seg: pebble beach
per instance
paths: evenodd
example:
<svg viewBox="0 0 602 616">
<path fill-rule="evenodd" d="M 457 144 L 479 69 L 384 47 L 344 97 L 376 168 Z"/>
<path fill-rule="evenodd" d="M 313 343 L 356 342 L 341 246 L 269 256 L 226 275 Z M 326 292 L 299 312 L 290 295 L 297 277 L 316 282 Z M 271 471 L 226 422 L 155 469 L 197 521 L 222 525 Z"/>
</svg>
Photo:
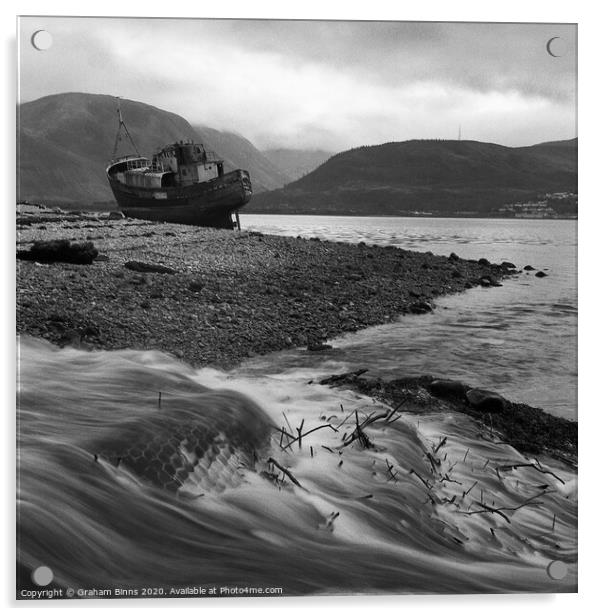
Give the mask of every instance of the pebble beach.
<svg viewBox="0 0 602 616">
<path fill-rule="evenodd" d="M 113 218 L 106 214 L 72 213 L 38 210 L 28 213 L 20 212 L 17 218 L 17 250 L 25 254 L 35 242 L 61 240 L 78 243 L 91 242 L 98 254 L 90 265 L 17 259 L 17 331 L 57 343 L 93 349 L 156 349 L 169 352 L 195 366 L 232 367 L 249 356 L 301 345 L 317 351 L 331 338 L 394 319 L 405 313 L 430 312 L 439 296 L 462 291 L 470 287 L 495 285 L 513 271 L 508 265 L 491 265 L 485 260 L 473 261 L 384 247 L 265 235 L 255 232 L 222 230 Z"/>
</svg>

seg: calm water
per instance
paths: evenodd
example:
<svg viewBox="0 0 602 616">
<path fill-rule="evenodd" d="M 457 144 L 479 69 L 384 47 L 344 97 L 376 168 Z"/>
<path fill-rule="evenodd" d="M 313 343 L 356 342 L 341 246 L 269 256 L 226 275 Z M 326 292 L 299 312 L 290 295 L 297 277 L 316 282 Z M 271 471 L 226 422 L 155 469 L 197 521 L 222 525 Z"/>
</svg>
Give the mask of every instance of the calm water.
<svg viewBox="0 0 602 616">
<path fill-rule="evenodd" d="M 493 262 L 510 261 L 520 268 L 529 264 L 548 273 L 546 279 L 525 273 L 505 281 L 503 287 L 471 290 L 463 294 L 439 299 L 435 313 L 424 316 L 405 316 L 394 323 L 343 337 L 333 342 L 334 350 L 321 354 L 293 351 L 254 360 L 245 367 L 256 372 L 277 369 L 293 371 L 299 367 L 314 367 L 317 371 L 329 373 L 369 366 L 371 374 L 387 377 L 428 374 L 459 378 L 471 384 L 494 389 L 516 401 L 529 403 L 554 414 L 577 420 L 577 222 L 560 220 L 517 220 L 279 216 L 244 215 L 241 222 L 245 228 L 273 234 L 309 237 L 314 236 L 329 240 L 398 246 L 402 248 L 447 255 L 453 252 L 464 258 L 486 258 Z"/>
</svg>

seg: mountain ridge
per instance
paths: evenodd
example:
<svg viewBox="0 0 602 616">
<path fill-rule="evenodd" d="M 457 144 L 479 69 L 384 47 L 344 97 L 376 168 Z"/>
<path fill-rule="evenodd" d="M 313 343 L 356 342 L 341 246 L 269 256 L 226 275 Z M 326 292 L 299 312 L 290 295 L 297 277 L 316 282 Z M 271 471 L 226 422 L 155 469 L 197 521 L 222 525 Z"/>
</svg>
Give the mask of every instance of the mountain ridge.
<svg viewBox="0 0 602 616">
<path fill-rule="evenodd" d="M 105 169 L 112 152 L 118 124 L 116 98 L 109 95 L 72 92 L 51 95 L 18 105 L 17 164 L 18 168 L 17 199 L 86 207 L 98 203 L 110 204 L 114 199 L 105 175 Z M 184 118 L 174 113 L 137 101 L 121 99 L 120 104 L 123 117 L 140 153 L 147 156 L 169 143 L 192 138 L 201 141 L 208 150 L 214 150 L 225 160 L 225 170 L 243 168 L 250 171 L 255 192 L 277 188 L 290 180 L 243 137 L 205 127 L 195 128 Z M 118 149 L 118 153 L 131 153 L 132 147 Z"/>
<path fill-rule="evenodd" d="M 505 204 L 536 199 L 543 193 L 577 193 L 577 138 L 559 142 L 550 142 L 514 148 L 497 144 L 474 141 L 434 140 L 413 140 L 358 147 L 336 154 L 312 172 L 282 188 L 260 195 L 248 208 L 248 212 L 312 214 L 404 215 L 417 213 L 451 215 L 490 215 Z"/>
</svg>

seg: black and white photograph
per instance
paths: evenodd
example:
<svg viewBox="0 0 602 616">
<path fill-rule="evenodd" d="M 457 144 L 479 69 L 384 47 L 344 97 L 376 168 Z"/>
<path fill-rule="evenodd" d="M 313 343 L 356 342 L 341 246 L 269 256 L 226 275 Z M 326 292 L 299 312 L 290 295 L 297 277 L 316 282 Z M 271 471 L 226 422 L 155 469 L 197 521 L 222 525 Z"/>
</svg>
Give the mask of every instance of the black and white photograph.
<svg viewBox="0 0 602 616">
<path fill-rule="evenodd" d="M 464 595 L 574 593 L 578 591 L 577 232 L 578 217 L 577 24 L 555 21 L 430 21 L 323 19 L 24 16 L 17 18 L 16 207 L 16 599 L 20 601 L 124 599 L 278 599 L 305 596 Z"/>
</svg>

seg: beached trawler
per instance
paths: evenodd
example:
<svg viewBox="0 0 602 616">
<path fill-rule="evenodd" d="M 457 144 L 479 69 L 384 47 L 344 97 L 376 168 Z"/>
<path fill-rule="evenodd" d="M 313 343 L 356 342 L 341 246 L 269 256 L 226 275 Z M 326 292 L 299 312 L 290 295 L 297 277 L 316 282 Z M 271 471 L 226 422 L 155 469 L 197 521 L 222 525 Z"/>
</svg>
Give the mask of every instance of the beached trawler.
<svg viewBox="0 0 602 616">
<path fill-rule="evenodd" d="M 249 173 L 240 169 L 224 174 L 224 161 L 213 152 L 208 151 L 199 143 L 181 141 L 165 146 L 149 159 L 140 155 L 118 109 L 119 125 L 112 159 L 106 169 L 107 177 L 119 208 L 126 216 L 147 220 L 223 228 L 239 227 L 238 210 L 251 200 L 252 188 Z M 114 158 L 123 130 L 137 154 Z"/>
</svg>

